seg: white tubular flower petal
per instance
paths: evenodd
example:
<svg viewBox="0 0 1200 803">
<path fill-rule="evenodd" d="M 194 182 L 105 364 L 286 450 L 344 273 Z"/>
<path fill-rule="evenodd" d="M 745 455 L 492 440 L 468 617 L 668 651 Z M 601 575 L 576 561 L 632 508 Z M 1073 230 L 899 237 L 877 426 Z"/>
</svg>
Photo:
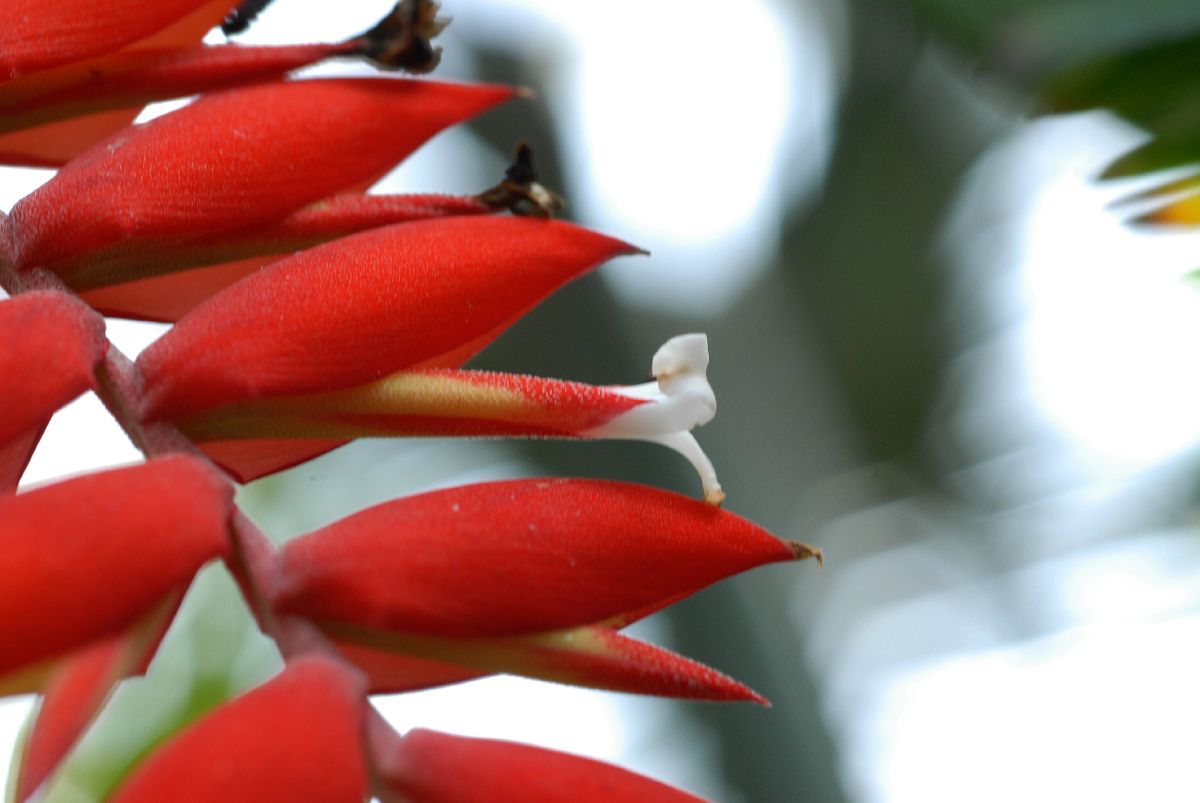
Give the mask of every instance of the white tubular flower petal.
<svg viewBox="0 0 1200 803">
<path fill-rule="evenodd" d="M 640 385 L 605 387 L 609 391 L 649 402 L 621 414 L 602 425 L 580 434 L 586 437 L 642 440 L 667 446 L 688 459 L 700 475 L 706 502 L 718 506 L 725 498 L 713 466 L 689 430 L 710 422 L 716 413 L 716 398 L 705 374 L 709 361 L 707 336 L 703 334 L 687 334 L 673 337 L 657 351 L 652 361 L 652 373 L 656 381 Z"/>
</svg>

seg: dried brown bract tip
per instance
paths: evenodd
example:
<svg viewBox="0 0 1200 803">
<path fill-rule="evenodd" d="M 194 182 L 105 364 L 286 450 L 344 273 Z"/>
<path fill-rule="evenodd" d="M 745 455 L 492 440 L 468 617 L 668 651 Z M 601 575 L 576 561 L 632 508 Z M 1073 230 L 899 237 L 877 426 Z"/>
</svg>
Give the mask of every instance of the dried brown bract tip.
<svg viewBox="0 0 1200 803">
<path fill-rule="evenodd" d="M 823 567 L 824 563 L 824 555 L 822 550 L 818 547 L 796 541 L 786 541 L 787 544 L 794 554 L 797 560 L 803 560 L 811 558 L 815 559 L 819 566 Z"/>
<path fill-rule="evenodd" d="M 430 41 L 442 32 L 449 23 L 451 19 L 437 16 L 441 5 L 434 0 L 401 0 L 381 22 L 358 38 L 360 53 L 381 67 L 421 74 L 430 72 L 440 63 L 441 49 L 433 47 Z"/>
<path fill-rule="evenodd" d="M 270 4 L 273 0 L 245 0 L 226 16 L 221 25 L 221 31 L 227 35 L 241 33 L 248 29 L 258 15 Z"/>
<path fill-rule="evenodd" d="M 517 145 L 512 163 L 506 170 L 504 179 L 498 184 L 476 196 L 484 203 L 495 208 L 507 209 L 515 215 L 533 217 L 550 218 L 567 205 L 565 199 L 538 183 L 532 148 L 525 140 Z"/>
</svg>

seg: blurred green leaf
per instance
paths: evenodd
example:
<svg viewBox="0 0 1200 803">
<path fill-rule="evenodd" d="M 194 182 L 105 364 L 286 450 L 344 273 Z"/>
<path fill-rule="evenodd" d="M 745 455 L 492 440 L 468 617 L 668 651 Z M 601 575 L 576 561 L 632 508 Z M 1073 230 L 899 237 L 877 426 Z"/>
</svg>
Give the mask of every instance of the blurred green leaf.
<svg viewBox="0 0 1200 803">
<path fill-rule="evenodd" d="M 1190 0 L 1072 0 L 1050 3 L 1033 0 L 998 0 L 986 3 L 964 3 L 953 0 L 908 0 L 919 28 L 971 59 L 981 73 L 1023 93 L 1039 112 L 1058 112 L 1106 109 L 1144 129 L 1153 139 L 1119 158 L 1105 170 L 1105 177 L 1125 177 L 1200 162 L 1200 95 L 1195 91 L 1194 78 L 1200 65 L 1200 4 Z"/>
<path fill-rule="evenodd" d="M 1200 30 L 1200 4 L 1187 0 L 997 0 L 975 3 L 958 0 L 907 0 L 919 28 L 951 44 L 989 72 L 999 72 L 1013 81 L 1037 83 L 1063 71 L 1177 40 Z"/>
<path fill-rule="evenodd" d="M 1106 169 L 1105 177 L 1121 177 L 1170 168 L 1200 161 L 1200 95 L 1194 90 L 1193 77 L 1200 68 L 1200 35 L 1154 46 L 1116 58 L 1092 62 L 1054 77 L 1042 87 L 1041 96 L 1054 110 L 1069 111 L 1104 107 L 1155 135 L 1153 140 L 1123 156 Z"/>
</svg>

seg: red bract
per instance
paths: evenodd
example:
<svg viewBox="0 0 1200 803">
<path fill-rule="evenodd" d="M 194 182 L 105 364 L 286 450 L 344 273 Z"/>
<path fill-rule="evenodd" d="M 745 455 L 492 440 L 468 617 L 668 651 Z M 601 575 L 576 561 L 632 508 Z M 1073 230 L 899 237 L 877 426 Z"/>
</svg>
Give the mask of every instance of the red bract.
<svg viewBox="0 0 1200 803">
<path fill-rule="evenodd" d="M 236 45 L 192 46 L 128 50 L 0 84 L 0 132 L 8 133 L 62 120 L 114 109 L 138 109 L 150 102 L 284 77 L 289 72 L 333 56 L 354 54 L 354 42 L 346 43 L 264 47 L 245 47 Z M 5 152 L 4 138 L 0 136 L 0 156 Z"/>
<path fill-rule="evenodd" d="M 221 801 L 225 803 L 284 801 L 291 803 L 360 803 L 368 797 L 368 778 L 364 757 L 363 689 L 359 679 L 327 659 L 312 657 L 292 660 L 282 673 L 262 686 L 218 708 L 152 753 L 109 799 L 113 803 L 186 803 L 190 801 Z"/>
<path fill-rule="evenodd" d="M 498 211 L 472 196 L 343 194 L 317 202 L 296 212 L 275 225 L 241 235 L 226 237 L 213 252 L 196 251 L 192 253 L 197 263 L 214 262 L 219 263 L 81 292 L 83 300 L 106 315 L 154 321 L 175 322 L 200 303 L 277 258 L 284 252 L 292 252 L 364 230 L 397 223 L 460 215 L 488 214 Z"/>
<path fill-rule="evenodd" d="M 59 789 L 58 768 L 120 680 L 146 671 L 197 570 L 221 557 L 255 619 L 287 663 L 281 675 L 151 748 L 109 799 L 129 803 L 200 800 L 243 801 L 481 800 L 694 801 L 692 796 L 601 763 L 525 746 L 416 731 L 401 739 L 371 709 L 365 695 L 425 688 L 499 672 L 626 692 L 708 700 L 767 701 L 739 682 L 690 659 L 625 636 L 620 629 L 725 577 L 768 563 L 821 556 L 718 508 L 725 493 L 692 431 L 716 415 L 705 334 L 674 336 L 654 354 L 645 384 L 595 386 L 554 379 L 463 370 L 461 366 L 557 288 L 614 256 L 638 252 L 626 243 L 552 218 L 564 201 L 539 183 L 531 148 L 522 142 L 499 184 L 475 196 L 370 196 L 364 191 L 431 136 L 514 95 L 513 88 L 371 78 L 284 81 L 285 74 L 321 58 L 351 56 L 418 73 L 433 69 L 441 52 L 430 43 L 446 24 L 434 0 L 404 0 L 370 31 L 343 43 L 278 47 L 205 46 L 199 41 L 234 0 L 14 0 L 0 8 L 0 161 L 65 167 L 0 220 L 0 284 L 18 300 L 0 303 L 0 338 L 17 346 L 0 352 L 0 492 L 13 488 L 47 420 L 63 404 L 90 387 L 150 462 L 0 497 L 0 694 L 41 693 L 12 789 L 22 802 Z M 296 464 L 356 437 L 378 435 L 506 436 L 637 439 L 673 448 L 697 469 L 707 504 L 646 487 L 590 480 L 523 480 L 453 488 L 379 505 L 278 547 L 233 506 L 231 483 L 211 462 L 244 481 Z M 96 311 L 179 323 L 132 363 L 106 340 Z M 146 102 L 201 92 L 200 100 L 143 125 L 127 126 Z M 245 24 L 267 3 L 249 1 L 228 17 L 226 31 Z"/>
<path fill-rule="evenodd" d="M 279 611 L 321 621 L 338 621 L 398 632 L 459 637 L 516 635 L 607 621 L 661 607 L 720 579 L 764 563 L 796 559 L 794 547 L 740 517 L 689 498 L 640 485 L 602 481 L 528 479 L 469 485 L 412 496 L 378 505 L 287 543 L 282 549 L 275 603 Z"/>
<path fill-rule="evenodd" d="M 685 660 L 618 635 L 605 628 L 623 626 L 720 579 L 760 564 L 813 556 L 811 548 L 780 541 L 752 523 L 694 500 L 642 486 L 583 480 L 523 480 L 460 487 L 411 497 L 371 508 L 285 545 L 281 552 L 271 601 L 276 612 L 315 621 L 336 639 L 376 651 L 391 650 L 479 670 L 516 671 L 594 685 L 684 696 L 748 697 L 743 687 Z M 625 669 L 636 664 L 642 676 Z"/>
<path fill-rule="evenodd" d="M 395 634 L 336 624 L 323 624 L 326 634 L 343 653 L 369 676 L 373 693 L 401 692 L 445 685 L 491 673 L 505 673 L 592 688 L 658 696 L 715 701 L 750 701 L 769 706 L 767 699 L 737 681 L 702 664 L 659 647 L 624 636 L 610 628 L 621 625 L 620 621 L 602 625 L 580 626 L 547 633 L 501 638 L 460 638 Z M 304 620 L 284 618 L 285 627 Z"/>
<path fill-rule="evenodd" d="M 289 72 L 331 57 L 366 57 L 386 66 L 425 71 L 436 61 L 429 50 L 415 45 L 413 24 L 402 3 L 371 31 L 343 42 L 322 44 L 278 46 L 206 46 L 193 42 L 224 8 L 221 4 L 162 34 L 117 51 L 30 74 L 0 84 L 0 163 L 55 166 L 65 163 L 92 144 L 130 122 L 141 107 L 150 102 L 282 78 Z M 88 15 L 95 17 L 122 11 L 111 7 Z"/>
<path fill-rule="evenodd" d="M 700 803 L 700 798 L 656 781 L 599 761 L 527 745 L 488 739 L 469 738 L 418 729 L 408 733 L 377 757 L 384 783 L 405 800 L 414 803 L 491 803 L 516 789 L 525 803 L 607 803 L 611 801 L 636 801 L 640 803 Z"/>
<path fill-rule="evenodd" d="M 509 88 L 367 78 L 300 81 L 259 86 L 208 95 L 188 106 L 143 125 L 129 128 L 98 144 L 58 172 L 52 180 L 14 206 L 6 228 L 17 268 L 49 267 L 77 290 L 129 281 L 191 265 L 189 252 L 214 248 L 228 236 L 274 226 L 302 207 L 329 196 L 370 185 L 436 132 L 503 101 L 513 93 Z"/>
<path fill-rule="evenodd" d="M 156 0 L 150 4 L 142 0 L 110 0 L 100 4 L 87 0 L 7 0 L 0 11 L 0 80 L 84 59 L 112 51 L 160 32 L 172 25 L 207 30 L 237 3 L 230 0 Z"/>
<path fill-rule="evenodd" d="M 147 619 L 184 588 L 201 565 L 225 553 L 232 490 L 210 468 L 190 457 L 156 459 L 143 465 L 84 476 L 0 500 L 0 605 L 0 685 L 10 692 L 36 690 L 57 659 L 96 640 L 114 636 Z"/>
<path fill-rule="evenodd" d="M 290 443 L 316 439 L 339 442 L 350 438 L 392 436 L 582 437 L 647 400 L 628 397 L 609 389 L 577 383 L 506 374 L 442 369 L 397 373 L 385 379 L 349 390 L 228 405 L 181 419 L 176 426 L 211 457 L 242 481 L 256 477 L 261 458 L 286 453 Z"/>
<path fill-rule="evenodd" d="M 174 425 L 215 461 L 243 482 L 310 457 L 352 438 L 378 436 L 448 436 L 614 438 L 641 440 L 669 447 L 688 459 L 699 474 L 706 501 L 719 505 L 724 498 L 714 467 L 689 431 L 710 421 L 716 412 L 716 397 L 707 381 L 708 350 L 706 335 L 692 334 L 673 337 L 657 351 L 650 364 L 654 382 L 633 386 L 593 386 L 580 383 L 499 373 L 442 369 L 400 371 L 380 380 L 342 390 L 260 398 L 226 404 L 173 420 Z"/>
<path fill-rule="evenodd" d="M 460 365 L 560 285 L 611 257 L 636 250 L 622 242 L 566 223 L 504 217 L 470 217 L 423 221 L 369 231 L 306 251 L 274 264 L 236 284 L 194 310 L 141 355 L 137 363 L 145 378 L 144 420 L 169 420 L 231 402 L 344 389 L 369 382 L 406 368 Z"/>
<path fill-rule="evenodd" d="M 393 435 L 479 436 L 578 436 L 645 402 L 605 388 L 574 382 L 490 372 L 437 369 L 424 371 L 399 372 L 383 380 L 346 391 L 229 405 L 179 421 L 180 429 L 198 443 L 255 436 L 348 438 Z"/>
<path fill-rule="evenodd" d="M 0 302 L 0 340 L 8 345 L 0 351 L 0 397 L 3 401 L 3 413 L 0 417 L 0 491 L 14 489 L 50 416 L 59 408 L 96 384 L 94 369 L 105 353 L 104 320 L 77 300 L 60 293 L 36 292 Z"/>
<path fill-rule="evenodd" d="M 110 109 L 75 118 L 46 123 L 0 135 L 0 162 L 21 165 L 59 167 L 92 145 L 131 123 L 141 109 L 134 107 Z M 20 98 L 27 98 L 47 89 L 64 88 L 92 75 L 93 70 L 104 72 L 108 63 L 119 63 L 138 51 L 197 46 L 203 36 L 229 10 L 229 1 L 210 0 L 200 8 L 150 36 L 130 44 L 120 50 L 83 61 L 73 60 L 59 67 L 39 71 L 6 83 L 0 81 L 0 95 L 7 96 L 12 92 Z M 104 8 L 89 10 L 89 23 L 113 22 L 104 15 L 115 13 L 118 18 L 134 7 L 129 3 L 108 3 Z"/>
</svg>

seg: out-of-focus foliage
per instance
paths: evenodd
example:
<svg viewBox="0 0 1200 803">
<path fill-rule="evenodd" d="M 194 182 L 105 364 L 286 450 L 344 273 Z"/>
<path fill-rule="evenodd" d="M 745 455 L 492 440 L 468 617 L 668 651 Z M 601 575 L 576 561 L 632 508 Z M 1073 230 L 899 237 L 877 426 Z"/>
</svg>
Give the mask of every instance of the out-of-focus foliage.
<svg viewBox="0 0 1200 803">
<path fill-rule="evenodd" d="M 1145 130 L 1153 139 L 1111 163 L 1104 175 L 1108 177 L 1122 177 L 1200 162 L 1200 95 L 1195 88 L 1195 76 L 1200 63 L 1200 4 L 1186 0 L 1079 0 L 1047 3 L 1034 0 L 1002 0 L 984 3 L 965 3 L 952 0 L 911 0 L 917 26 L 944 40 L 969 58 L 983 74 L 1034 96 L 1038 111 L 1078 111 L 1096 108 L 1107 109 Z"/>
</svg>

